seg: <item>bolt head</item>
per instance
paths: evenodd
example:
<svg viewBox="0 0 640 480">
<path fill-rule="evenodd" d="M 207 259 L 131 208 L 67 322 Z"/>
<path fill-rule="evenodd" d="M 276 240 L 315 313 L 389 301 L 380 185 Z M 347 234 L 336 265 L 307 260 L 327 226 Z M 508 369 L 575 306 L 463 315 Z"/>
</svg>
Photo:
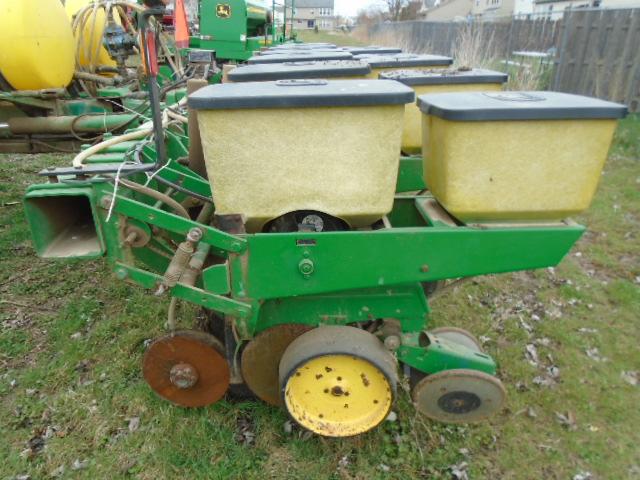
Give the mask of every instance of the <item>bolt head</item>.
<svg viewBox="0 0 640 480">
<path fill-rule="evenodd" d="M 111 195 L 104 195 L 100 201 L 100 206 L 104 209 L 109 209 L 113 198 Z"/>
<path fill-rule="evenodd" d="M 188 239 L 193 242 L 197 242 L 201 240 L 202 239 L 203 233 L 201 229 L 197 228 L 194 228 L 189 231 L 188 235 Z"/>
<path fill-rule="evenodd" d="M 400 338 L 396 335 L 392 335 L 387 337 L 386 337 L 384 341 L 384 346 L 389 350 L 393 351 L 397 350 L 400 346 L 401 342 Z"/>
<path fill-rule="evenodd" d="M 422 273 L 426 273 L 429 272 L 430 269 L 428 265 L 426 264 L 425 264 L 421 266 L 420 270 Z"/>
<path fill-rule="evenodd" d="M 305 258 L 305 259 L 301 260 L 299 264 L 299 270 L 303 275 L 308 276 L 312 274 L 314 272 L 315 268 L 313 261 L 309 259 Z"/>
<path fill-rule="evenodd" d="M 170 380 L 173 385 L 180 389 L 188 389 L 193 387 L 197 382 L 199 377 L 195 368 L 191 365 L 187 363 L 180 363 L 173 366 L 170 371 Z"/>
</svg>

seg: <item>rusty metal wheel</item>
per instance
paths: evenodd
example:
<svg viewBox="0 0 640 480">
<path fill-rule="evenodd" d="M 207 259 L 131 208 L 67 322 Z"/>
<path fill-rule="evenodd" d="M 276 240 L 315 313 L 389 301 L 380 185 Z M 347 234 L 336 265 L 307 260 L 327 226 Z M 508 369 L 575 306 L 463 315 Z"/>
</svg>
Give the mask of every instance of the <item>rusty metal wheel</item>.
<svg viewBox="0 0 640 480">
<path fill-rule="evenodd" d="M 279 369 L 280 383 L 286 409 L 293 419 L 303 427 L 317 434 L 330 437 L 345 437 L 361 434 L 374 428 L 386 418 L 392 406 L 397 382 L 397 365 L 393 356 L 374 335 L 358 328 L 346 326 L 324 326 L 312 330 L 300 336 L 289 345 L 282 358 Z"/>
<path fill-rule="evenodd" d="M 216 338 L 206 333 L 189 330 L 182 330 L 159 338 L 150 345 L 143 358 L 143 377 L 157 395 L 177 405 L 187 407 L 202 407 L 215 403 L 223 397 L 229 386 L 230 372 L 224 353 L 224 349 Z"/>
<path fill-rule="evenodd" d="M 412 390 L 412 396 L 416 409 L 421 413 L 431 419 L 447 423 L 471 423 L 483 420 L 501 410 L 506 399 L 506 391 L 498 378 L 480 371 L 464 369 L 452 369 L 425 376 Z"/>
<path fill-rule="evenodd" d="M 482 348 L 481 344 L 475 336 L 466 330 L 458 327 L 440 327 L 429 331 L 431 333 L 440 338 L 456 343 L 476 352 L 482 352 Z"/>
<path fill-rule="evenodd" d="M 299 324 L 285 324 L 272 327 L 262 332 L 249 342 L 243 351 L 241 359 L 242 375 L 246 384 L 256 396 L 267 403 L 277 406 L 283 405 L 279 387 L 278 369 L 282 356 L 289 345 L 301 335 L 309 331 L 312 327 Z"/>
</svg>

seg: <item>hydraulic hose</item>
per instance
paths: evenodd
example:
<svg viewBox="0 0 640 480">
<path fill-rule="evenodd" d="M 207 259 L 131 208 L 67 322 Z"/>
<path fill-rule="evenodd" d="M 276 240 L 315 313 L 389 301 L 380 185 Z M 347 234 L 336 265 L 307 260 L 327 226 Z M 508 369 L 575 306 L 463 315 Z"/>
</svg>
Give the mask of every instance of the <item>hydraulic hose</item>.
<svg viewBox="0 0 640 480">
<path fill-rule="evenodd" d="M 187 211 L 180 203 L 168 196 L 162 193 L 134 182 L 129 181 L 121 178 L 118 182 L 130 189 L 146 195 L 164 203 L 172 209 L 175 213 L 184 218 L 191 219 Z"/>
</svg>

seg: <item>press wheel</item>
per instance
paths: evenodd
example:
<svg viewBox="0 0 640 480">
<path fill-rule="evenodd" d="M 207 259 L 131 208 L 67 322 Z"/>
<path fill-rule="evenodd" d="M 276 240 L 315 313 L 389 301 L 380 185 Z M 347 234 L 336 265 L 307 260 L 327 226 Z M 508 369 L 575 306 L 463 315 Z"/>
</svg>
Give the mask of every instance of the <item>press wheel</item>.
<svg viewBox="0 0 640 480">
<path fill-rule="evenodd" d="M 277 406 L 282 405 L 282 398 L 280 394 L 278 371 L 281 358 L 288 346 L 297 338 L 312 328 L 301 324 L 285 324 L 272 327 L 262 332 L 249 342 L 243 351 L 241 359 L 241 368 L 244 381 L 253 393 L 259 398 L 267 403 Z"/>
<path fill-rule="evenodd" d="M 210 405 L 221 399 L 228 389 L 230 377 L 229 367 L 224 356 L 224 349 L 220 342 L 210 334 L 188 330 L 182 330 L 159 338 L 150 345 L 143 358 L 143 377 L 157 395 L 177 405 L 187 407 L 200 407 Z"/>
<path fill-rule="evenodd" d="M 475 336 L 469 332 L 461 328 L 453 327 L 440 327 L 429 331 L 433 334 L 440 338 L 456 343 L 476 352 L 482 352 L 482 348 L 481 344 Z"/>
<path fill-rule="evenodd" d="M 481 421 L 501 410 L 506 399 L 506 391 L 498 378 L 480 371 L 463 369 L 452 369 L 425 376 L 412 390 L 412 397 L 417 410 L 429 418 L 446 423 L 469 423 Z"/>
<path fill-rule="evenodd" d="M 292 342 L 283 355 L 279 369 L 280 384 L 285 406 L 288 412 L 295 421 L 312 432 L 329 437 L 345 437 L 360 434 L 372 429 L 382 422 L 389 414 L 394 398 L 397 382 L 397 366 L 394 358 L 375 336 L 361 329 L 345 326 L 323 326 L 305 333 Z"/>
</svg>

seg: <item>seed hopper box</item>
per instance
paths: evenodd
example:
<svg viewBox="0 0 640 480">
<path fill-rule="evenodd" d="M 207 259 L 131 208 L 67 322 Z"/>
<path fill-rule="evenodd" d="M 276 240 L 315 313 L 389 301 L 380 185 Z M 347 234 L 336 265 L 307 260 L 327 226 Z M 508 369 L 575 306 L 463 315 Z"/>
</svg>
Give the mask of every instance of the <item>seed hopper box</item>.
<svg viewBox="0 0 640 480">
<path fill-rule="evenodd" d="M 332 60 L 353 60 L 353 55 L 347 52 L 337 51 L 323 51 L 316 53 L 313 51 L 303 51 L 301 52 L 281 53 L 269 55 L 260 55 L 249 58 L 248 63 L 251 64 L 281 63 L 292 62 L 309 61 Z"/>
<path fill-rule="evenodd" d="M 480 69 L 461 70 L 457 69 L 429 69 L 427 70 L 404 70 L 384 72 L 380 74 L 379 79 L 394 80 L 409 86 L 415 91 L 417 96 L 435 93 L 480 91 L 499 91 L 508 78 L 504 73 Z M 402 151 L 408 154 L 420 153 L 422 146 L 422 114 L 416 103 L 407 106 L 405 110 Z"/>
<path fill-rule="evenodd" d="M 626 106 L 582 96 L 553 92 L 472 92 L 434 94 L 419 96 L 418 104 L 423 114 L 424 177 L 435 197 L 455 217 L 464 222 L 541 221 L 556 221 L 581 212 L 588 207 L 595 192 L 616 126 L 616 120 L 626 115 Z"/>
<path fill-rule="evenodd" d="M 366 62 L 371 66 L 372 71 L 368 78 L 378 79 L 380 74 L 386 71 L 401 70 L 423 70 L 429 68 L 449 68 L 454 60 L 450 57 L 435 55 L 423 55 L 402 53 L 400 54 L 382 55 L 370 54 L 354 56 L 354 59 Z"/>
<path fill-rule="evenodd" d="M 331 61 L 303 61 L 272 64 L 261 64 L 240 66 L 229 72 L 228 79 L 233 82 L 276 81 L 286 79 L 330 79 L 334 80 L 360 78 L 367 76 L 371 71 L 369 65 L 363 62 L 348 60 L 335 60 Z"/>
<path fill-rule="evenodd" d="M 315 80 L 286 80 L 274 82 L 234 83 L 210 86 L 189 97 L 189 106 L 197 110 L 207 167 L 218 214 L 241 214 L 246 217 L 248 231 L 260 230 L 267 221 L 296 210 L 314 210 L 340 218 L 355 227 L 369 224 L 391 211 L 397 175 L 404 105 L 413 101 L 414 95 L 410 88 L 393 81 L 349 80 L 337 81 Z M 292 135 L 276 135 L 277 126 L 285 123 L 296 127 Z M 235 134 L 242 129 L 252 131 L 252 136 L 239 137 Z"/>
</svg>

